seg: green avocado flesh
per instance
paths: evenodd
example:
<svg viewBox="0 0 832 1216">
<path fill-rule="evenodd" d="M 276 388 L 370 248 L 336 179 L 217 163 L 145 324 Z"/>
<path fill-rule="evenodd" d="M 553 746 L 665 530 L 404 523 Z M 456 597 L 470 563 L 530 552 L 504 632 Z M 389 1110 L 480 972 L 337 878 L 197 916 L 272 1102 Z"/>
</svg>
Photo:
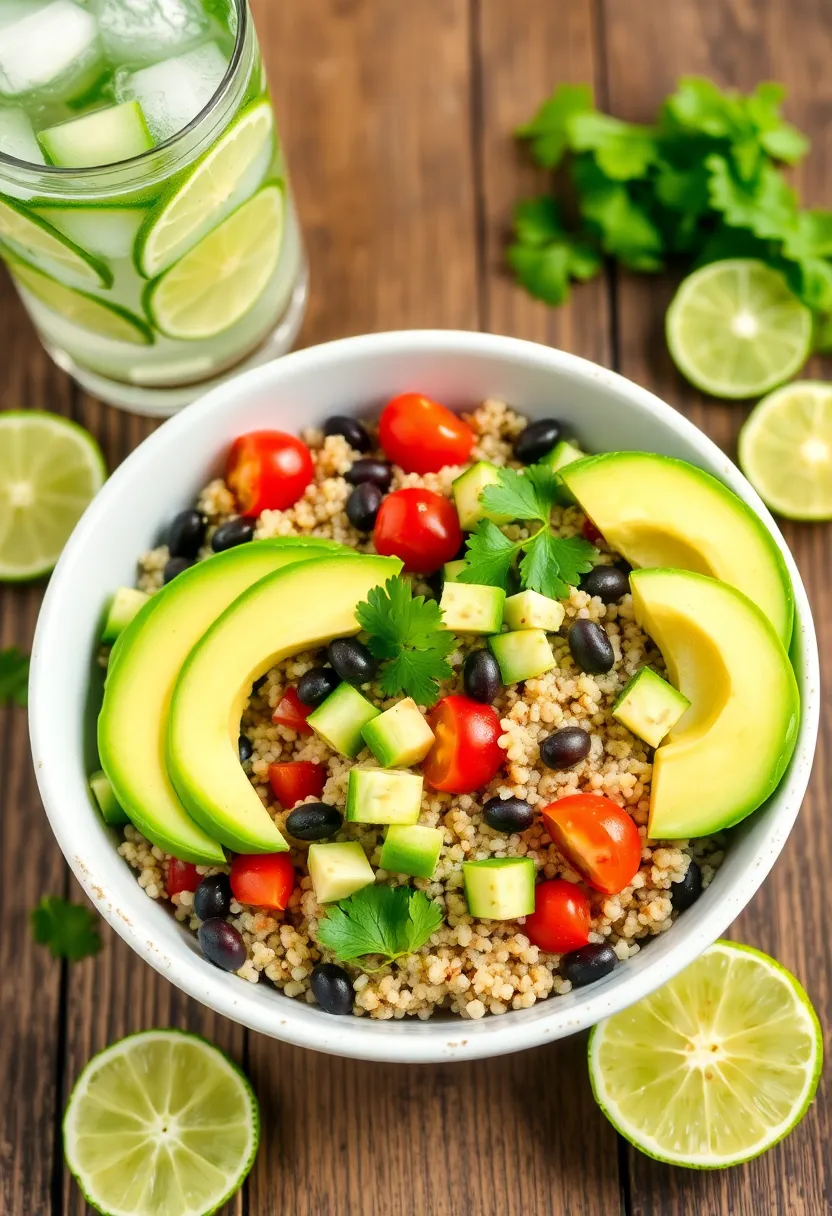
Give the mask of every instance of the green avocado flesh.
<svg viewBox="0 0 832 1216">
<path fill-rule="evenodd" d="M 245 592 L 217 619 L 192 650 L 179 676 L 170 706 L 166 746 L 167 768 L 175 789 L 191 816 L 212 836 L 237 853 L 280 852 L 288 847 L 239 764 L 238 743 L 241 716 L 253 683 L 284 658 L 358 632 L 356 607 L 372 590 L 400 571 L 402 562 L 393 558 L 351 554 L 325 557 L 272 573 Z"/>
<path fill-rule="evenodd" d="M 170 701 L 177 678 L 190 651 L 214 620 L 243 592 L 266 575 L 290 563 L 303 562 L 342 549 L 333 542 L 293 539 L 260 540 L 216 555 L 187 570 L 151 598 L 118 637 L 116 663 L 111 659 L 98 726 L 98 744 L 102 766 L 130 820 L 152 843 L 183 860 L 199 864 L 222 864 L 226 858 L 218 841 L 190 817 L 170 781 L 165 762 L 165 739 Z"/>
<path fill-rule="evenodd" d="M 671 682 L 691 703 L 654 755 L 648 835 L 652 839 L 684 839 L 704 836 L 733 825 L 757 809 L 776 788 L 794 751 L 799 722 L 799 693 L 788 656 L 769 621 L 749 599 L 727 584 L 689 571 L 646 569 L 632 572 L 631 583 L 636 620 L 661 648 Z"/>
<path fill-rule="evenodd" d="M 789 646 L 793 624 L 793 595 L 790 577 L 781 553 L 772 536 L 750 508 L 716 479 L 685 461 L 643 452 L 611 452 L 587 458 L 565 468 L 561 475 L 567 487 L 610 546 L 636 568 L 660 567 L 688 570 L 720 579 L 741 591 L 767 615 L 784 645 Z"/>
</svg>

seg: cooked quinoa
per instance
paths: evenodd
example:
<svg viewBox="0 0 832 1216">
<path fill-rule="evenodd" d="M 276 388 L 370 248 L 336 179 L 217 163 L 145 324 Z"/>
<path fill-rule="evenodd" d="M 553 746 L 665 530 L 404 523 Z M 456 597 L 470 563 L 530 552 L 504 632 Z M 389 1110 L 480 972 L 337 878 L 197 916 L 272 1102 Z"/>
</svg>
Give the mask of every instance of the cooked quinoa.
<svg viewBox="0 0 832 1216">
<path fill-rule="evenodd" d="M 550 635 L 558 665 L 545 675 L 503 688 L 494 705 L 500 716 L 506 761 L 503 773 L 474 796 L 423 791 L 420 823 L 443 830 L 444 841 L 433 879 L 407 879 L 380 869 L 382 826 L 345 823 L 334 839 L 360 841 L 380 882 L 410 883 L 443 906 L 445 922 L 419 951 L 369 974 L 354 964 L 343 964 L 354 982 L 354 1013 L 384 1020 L 414 1015 L 423 1020 L 442 1009 L 472 1019 L 531 1007 L 539 1000 L 569 992 L 572 985 L 558 973 L 560 956 L 541 952 L 523 933 L 524 918 L 508 922 L 478 921 L 469 913 L 463 893 L 463 861 L 527 855 L 541 877 L 581 881 L 546 834 L 540 817 L 526 832 L 508 836 L 490 829 L 483 819 L 482 806 L 490 797 L 521 797 L 536 807 L 577 792 L 601 793 L 626 808 L 638 827 L 643 846 L 641 866 L 630 885 L 614 897 L 592 892 L 592 943 L 608 942 L 622 962 L 637 953 L 644 942 L 670 928 L 675 917 L 670 895 L 670 884 L 682 880 L 694 856 L 707 886 L 724 856 L 720 838 L 666 842 L 647 840 L 652 750 L 611 717 L 612 704 L 631 676 L 646 664 L 663 673 L 661 656 L 634 619 L 630 595 L 611 606 L 572 587 L 559 635 Z M 337 960 L 318 944 L 317 929 L 325 910 L 317 902 L 306 868 L 306 849 L 289 839 L 298 882 L 284 915 L 232 902 L 230 920 L 243 936 L 248 956 L 238 975 L 253 983 L 268 979 L 288 996 L 314 1003 L 309 977 L 316 963 Z M 349 769 L 378 766 L 367 749 L 352 762 L 333 752 L 319 736 L 301 736 L 271 720 L 284 691 L 321 660 L 321 651 L 300 653 L 273 668 L 252 694 L 241 726 L 254 748 L 249 766 L 251 782 L 281 831 L 289 810 L 275 804 L 268 780 L 269 764 L 294 760 L 315 760 L 327 769 L 323 800 L 344 812 Z M 342 476 L 359 456 L 342 437 L 309 430 L 303 437 L 312 452 L 316 478 L 291 510 L 264 512 L 257 522 L 256 538 L 316 535 L 373 553 L 372 541 L 352 527 L 344 510 L 351 487 Z M 478 438 L 470 459 L 512 464 L 512 443 L 527 421 L 493 399 L 465 417 Z M 615 666 L 606 675 L 589 675 L 577 670 L 565 639 L 568 627 L 576 617 L 603 623 L 615 651 Z M 137 872 L 138 882 L 151 898 L 167 900 L 166 876 L 170 858 L 128 825 L 119 852 Z M 553 771 L 540 762 L 539 745 L 554 729 L 579 725 L 592 735 L 589 757 L 567 771 Z M 206 486 L 196 505 L 209 521 L 207 537 L 236 511 L 233 495 L 222 480 Z M 451 497 L 451 484 L 466 465 L 423 476 L 394 471 L 392 490 L 417 485 Z M 152 593 L 160 587 L 169 550 L 162 545 L 141 557 L 138 587 Z M 552 526 L 563 536 L 579 534 L 586 519 L 577 507 L 555 508 Z M 440 696 L 458 689 L 463 658 L 480 641 L 461 640 L 449 659 L 455 676 L 442 687 Z M 198 930 L 191 892 L 181 892 L 170 899 L 177 919 Z M 393 705 L 373 682 L 361 688 L 382 709 Z M 518 525 L 505 530 L 513 538 L 525 535 Z M 418 583 L 419 593 L 434 594 L 428 584 Z"/>
</svg>

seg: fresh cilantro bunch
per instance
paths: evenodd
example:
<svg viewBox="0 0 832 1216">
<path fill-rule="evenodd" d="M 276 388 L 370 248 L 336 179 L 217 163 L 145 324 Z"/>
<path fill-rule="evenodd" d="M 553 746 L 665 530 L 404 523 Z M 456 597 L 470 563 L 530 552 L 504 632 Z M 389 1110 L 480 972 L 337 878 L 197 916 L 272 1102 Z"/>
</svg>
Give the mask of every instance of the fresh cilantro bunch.
<svg viewBox="0 0 832 1216">
<path fill-rule="evenodd" d="M 54 957 L 77 961 L 85 957 L 96 954 L 102 948 L 97 917 L 89 908 L 72 903 L 59 896 L 44 896 L 38 905 L 30 914 L 31 929 L 35 942 L 48 946 Z"/>
<path fill-rule="evenodd" d="M 426 897 L 423 892 L 404 886 L 373 885 L 363 888 L 348 898 L 328 907 L 326 917 L 318 923 L 318 938 L 321 943 L 343 961 L 350 961 L 368 955 L 381 956 L 383 966 L 419 949 L 441 925 L 444 916 L 440 905 Z"/>
<path fill-rule="evenodd" d="M 402 693 L 413 698 L 417 704 L 429 707 L 435 703 L 439 694 L 438 681 L 451 677 L 452 671 L 446 657 L 456 646 L 454 635 L 443 627 L 441 611 L 437 603 L 422 596 L 413 596 L 410 582 L 399 576 L 392 576 L 383 587 L 372 588 L 366 600 L 357 606 L 357 621 L 369 635 L 368 646 L 374 657 L 384 661 L 380 682 L 382 691 L 389 697 Z"/>
<path fill-rule="evenodd" d="M 543 464 L 529 466 L 522 474 L 510 468 L 501 469 L 498 481 L 482 490 L 480 500 L 487 511 L 523 521 L 540 521 L 540 526 L 524 539 L 512 542 L 491 520 L 482 520 L 467 542 L 466 555 L 467 567 L 459 575 L 460 581 L 506 588 L 509 574 L 519 557 L 518 571 L 522 587 L 555 599 L 567 597 L 570 585 L 577 585 L 581 574 L 591 569 L 598 554 L 593 546 L 580 537 L 565 538 L 554 535 L 550 526 L 551 511 L 558 497 L 560 483 L 557 474 Z"/>
<path fill-rule="evenodd" d="M 29 658 L 20 651 L 16 646 L 0 651 L 0 707 L 8 703 L 13 702 L 22 707 L 27 707 L 28 690 Z"/>
</svg>

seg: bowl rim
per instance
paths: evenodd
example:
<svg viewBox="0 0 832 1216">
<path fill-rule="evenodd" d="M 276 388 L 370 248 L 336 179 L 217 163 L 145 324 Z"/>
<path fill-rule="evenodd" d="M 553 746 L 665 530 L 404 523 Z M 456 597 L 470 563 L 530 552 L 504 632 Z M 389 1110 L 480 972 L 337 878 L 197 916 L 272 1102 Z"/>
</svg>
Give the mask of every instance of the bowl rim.
<svg viewBox="0 0 832 1216">
<path fill-rule="evenodd" d="M 582 1030 L 634 1003 L 672 978 L 721 936 L 758 889 L 776 861 L 797 817 L 811 772 L 819 721 L 819 661 L 811 610 L 796 564 L 772 516 L 738 468 L 705 433 L 650 391 L 582 357 L 527 340 L 471 331 L 425 329 L 392 331 L 346 338 L 309 347 L 247 372 L 210 391 L 196 405 L 171 418 L 145 440 L 117 468 L 80 519 L 51 577 L 38 619 L 31 659 L 29 725 L 36 777 L 50 826 L 71 868 L 99 912 L 136 953 L 179 988 L 207 1007 L 254 1030 L 294 1045 L 351 1058 L 412 1063 L 481 1058 L 530 1048 Z M 345 360 L 365 360 L 397 353 L 489 356 L 596 382 L 647 415 L 669 426 L 680 438 L 719 467 L 721 477 L 762 519 L 784 556 L 794 587 L 797 630 L 802 634 L 797 672 L 802 684 L 801 724 L 794 758 L 777 791 L 779 806 L 739 879 L 705 908 L 674 950 L 598 989 L 590 988 L 579 1006 L 559 1011 L 557 1000 L 548 1000 L 535 1008 L 546 1008 L 532 1021 L 519 1023 L 514 1012 L 477 1021 L 465 1019 L 404 1020 L 405 1031 L 385 1035 L 385 1028 L 401 1025 L 368 1018 L 333 1018 L 314 1007 L 287 997 L 267 1013 L 250 996 L 246 982 L 210 966 L 192 947 L 175 958 L 154 940 L 152 925 L 137 922 L 120 908 L 118 891 L 136 885 L 134 876 L 110 844 L 124 876 L 104 876 L 92 869 L 61 809 L 67 791 L 57 771 L 37 758 L 49 752 L 46 708 L 50 695 L 51 657 L 63 647 L 61 603 L 71 585 L 74 563 L 93 538 L 97 523 L 117 498 L 121 483 L 135 466 L 150 463 L 157 449 L 174 443 L 208 416 L 220 415 L 243 391 L 294 377 L 295 372 L 332 370 Z"/>
</svg>

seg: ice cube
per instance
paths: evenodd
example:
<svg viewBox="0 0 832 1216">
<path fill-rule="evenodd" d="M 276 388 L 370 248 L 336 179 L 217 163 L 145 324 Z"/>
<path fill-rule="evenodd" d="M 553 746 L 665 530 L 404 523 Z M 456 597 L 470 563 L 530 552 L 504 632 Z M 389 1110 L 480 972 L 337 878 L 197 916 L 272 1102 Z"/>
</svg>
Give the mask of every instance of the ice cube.
<svg viewBox="0 0 832 1216">
<path fill-rule="evenodd" d="M 44 157 L 36 139 L 30 119 L 23 109 L 16 107 L 0 106 L 0 152 L 29 163 L 43 165 Z"/>
<path fill-rule="evenodd" d="M 71 0 L 0 0 L 0 96 L 23 97 L 31 94 L 56 100 L 70 100 L 91 88 L 102 68 L 102 49 L 95 20 L 91 13 Z"/>
<path fill-rule="evenodd" d="M 114 64 L 132 66 L 148 65 L 187 49 L 206 37 L 210 23 L 203 5 L 197 0 L 92 0 L 105 50 Z"/>
<path fill-rule="evenodd" d="M 156 141 L 161 142 L 183 129 L 208 103 L 222 81 L 228 66 L 228 60 L 216 43 L 210 42 L 176 57 L 170 58 L 134 73 L 117 72 L 115 83 L 117 101 L 137 100 L 140 104 L 149 128 Z"/>
</svg>

